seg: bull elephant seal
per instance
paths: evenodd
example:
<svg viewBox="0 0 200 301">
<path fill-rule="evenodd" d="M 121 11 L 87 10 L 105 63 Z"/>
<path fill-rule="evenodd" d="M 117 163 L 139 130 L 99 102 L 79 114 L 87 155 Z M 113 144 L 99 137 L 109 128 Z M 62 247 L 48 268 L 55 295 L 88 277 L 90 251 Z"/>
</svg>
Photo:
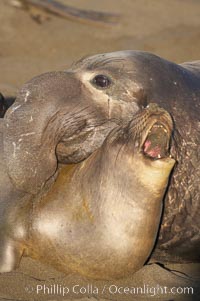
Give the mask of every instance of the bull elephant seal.
<svg viewBox="0 0 200 301">
<path fill-rule="evenodd" d="M 104 95 L 112 96 L 114 90 L 121 91 L 121 95 L 132 95 L 136 106 L 148 105 L 152 100 L 169 112 L 174 119 L 175 127 L 174 135 L 172 141 L 172 153 L 177 162 L 173 172 L 168 191 L 165 197 L 165 205 L 162 222 L 156 247 L 152 258 L 157 261 L 167 262 L 200 261 L 200 242 L 200 220 L 199 215 L 200 209 L 199 192 L 200 164 L 199 166 L 200 143 L 200 61 L 184 63 L 179 65 L 168 61 L 150 53 L 138 51 L 122 51 L 98 55 L 82 60 L 74 66 L 74 70 L 79 70 L 84 64 L 88 71 L 88 83 L 91 79 L 97 68 L 98 68 L 103 75 L 109 77 L 112 81 L 112 85 L 105 91 Z M 121 84 L 120 88 L 118 85 L 119 81 Z"/>
<path fill-rule="evenodd" d="M 81 76 L 81 72 L 60 71 L 43 74 L 26 83 L 19 92 L 15 102 L 6 113 L 3 124 L 3 140 L 5 161 L 7 172 L 13 183 L 20 190 L 36 194 L 50 177 L 57 171 L 57 160 L 62 163 L 75 163 L 81 161 L 102 144 L 105 138 L 114 127 L 125 119 L 130 119 L 133 114 L 139 109 L 133 102 L 131 96 L 126 97 L 120 102 L 118 101 L 119 95 L 118 91 L 113 95 L 113 99 L 102 99 L 102 93 L 98 88 L 110 83 L 104 83 L 101 76 L 95 75 L 92 83 L 93 89 L 86 86 Z"/>
<path fill-rule="evenodd" d="M 29 198 L 38 193 L 40 189 L 56 178 L 57 163 L 75 163 L 84 159 L 97 148 L 101 145 L 107 135 L 116 125 L 129 120 L 142 108 L 148 105 L 152 100 L 168 111 L 174 119 L 175 127 L 172 143 L 172 153 L 177 162 L 165 198 L 165 207 L 157 243 L 153 256 L 157 260 L 168 261 L 199 260 L 200 256 L 198 250 L 200 246 L 199 193 L 199 185 L 200 169 L 198 164 L 200 149 L 199 119 L 200 111 L 200 61 L 180 65 L 174 64 L 150 53 L 135 51 L 123 51 L 97 55 L 82 59 L 66 72 L 53 72 L 42 75 L 25 84 L 19 93 L 16 102 L 6 113 L 4 120 L 0 120 L 0 230 L 1 234 L 0 249 L 0 263 L 5 254 L 4 230 L 9 228 L 6 224 L 10 210 L 14 212 L 19 201 L 23 199 L 25 208 Z M 16 232 L 20 238 L 22 227 L 17 227 Z M 151 146 L 146 145 L 146 151 L 151 153 Z M 15 266 L 10 265 L 9 271 Z M 6 246 L 9 251 L 10 244 Z"/>
<path fill-rule="evenodd" d="M 118 85 L 120 89 L 115 91 L 112 97 L 106 97 L 106 92 L 111 84 L 110 80 L 97 69 L 89 83 L 87 79 L 87 69 L 83 60 L 82 68 L 75 70 L 62 71 L 45 73 L 32 79 L 21 88 L 14 103 L 6 112 L 4 118 L 0 120 L 0 236 L 0 271 L 8 271 L 13 269 L 17 263 L 6 258 L 14 251 L 7 238 L 7 232 L 9 228 L 8 217 L 10 210 L 14 213 L 18 203 L 26 205 L 33 195 L 37 195 L 43 187 L 47 186 L 57 177 L 58 163 L 76 163 L 86 158 L 101 145 L 110 131 L 125 120 L 129 120 L 139 110 L 139 104 L 135 104 L 131 93 L 122 95 L 123 85 L 119 80 Z M 16 235 L 21 236 L 21 226 L 16 231 Z"/>
<path fill-rule="evenodd" d="M 61 168 L 55 183 L 44 193 L 26 205 L 19 204 L 15 211 L 15 217 L 11 216 L 15 229 L 10 229 L 10 237 L 15 234 L 16 228 L 21 228 L 21 237 L 16 241 L 14 237 L 12 244 L 16 249 L 14 254 L 24 254 L 48 264 L 66 273 L 75 272 L 88 277 L 98 279 L 111 279 L 120 278 L 136 271 L 143 266 L 151 252 L 155 241 L 159 225 L 162 208 L 162 201 L 168 181 L 169 175 L 176 161 L 169 156 L 170 140 L 173 125 L 170 116 L 167 112 L 153 104 L 145 109 L 141 110 L 127 126 L 119 126 L 110 133 L 101 147 L 87 159 L 81 163 Z M 19 261 L 13 256 L 12 261 Z"/>
</svg>

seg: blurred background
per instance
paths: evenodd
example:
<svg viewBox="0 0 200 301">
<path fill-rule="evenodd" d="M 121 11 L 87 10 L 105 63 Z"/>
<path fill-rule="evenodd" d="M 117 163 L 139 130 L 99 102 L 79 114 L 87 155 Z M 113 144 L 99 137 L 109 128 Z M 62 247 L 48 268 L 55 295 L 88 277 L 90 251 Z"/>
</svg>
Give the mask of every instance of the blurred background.
<svg viewBox="0 0 200 301">
<path fill-rule="evenodd" d="M 109 24 L 86 21 L 82 22 L 78 19 L 63 18 L 46 12 L 41 8 L 36 8 L 26 5 L 28 1 L 8 0 L 0 0 L 0 91 L 5 95 L 15 95 L 17 89 L 26 81 L 34 76 L 47 71 L 67 69 L 73 62 L 84 56 L 98 53 L 131 49 L 143 50 L 151 52 L 178 63 L 185 61 L 195 60 L 200 59 L 200 0 L 80 0 L 59 0 L 59 2 L 79 9 L 99 11 L 107 13 L 110 12 L 118 15 L 117 23 Z M 22 6 L 22 1 L 25 6 Z"/>
</svg>

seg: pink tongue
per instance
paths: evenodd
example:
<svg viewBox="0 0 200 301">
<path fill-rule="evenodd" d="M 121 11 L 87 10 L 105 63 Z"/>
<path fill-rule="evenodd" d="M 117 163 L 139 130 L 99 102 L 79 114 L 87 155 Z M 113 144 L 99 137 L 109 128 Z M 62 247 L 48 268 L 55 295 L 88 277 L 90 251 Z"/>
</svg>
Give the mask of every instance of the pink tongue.
<svg viewBox="0 0 200 301">
<path fill-rule="evenodd" d="M 157 156 L 160 155 L 161 151 L 161 148 L 158 146 L 152 147 L 151 149 L 151 141 L 147 140 L 144 145 L 144 152 L 150 156 L 154 158 L 155 158 L 159 157 Z"/>
</svg>

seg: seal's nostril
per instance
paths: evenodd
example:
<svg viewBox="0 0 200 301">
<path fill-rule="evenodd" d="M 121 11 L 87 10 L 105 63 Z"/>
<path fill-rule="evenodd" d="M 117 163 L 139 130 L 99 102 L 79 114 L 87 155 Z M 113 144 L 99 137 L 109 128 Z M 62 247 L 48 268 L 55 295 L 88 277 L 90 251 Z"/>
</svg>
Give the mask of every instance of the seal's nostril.
<svg viewBox="0 0 200 301">
<path fill-rule="evenodd" d="M 146 93 L 142 87 L 141 87 L 136 91 L 134 91 L 132 96 L 135 101 L 136 98 L 138 106 L 142 109 L 146 107 L 147 107 L 148 103 L 148 101 Z"/>
</svg>

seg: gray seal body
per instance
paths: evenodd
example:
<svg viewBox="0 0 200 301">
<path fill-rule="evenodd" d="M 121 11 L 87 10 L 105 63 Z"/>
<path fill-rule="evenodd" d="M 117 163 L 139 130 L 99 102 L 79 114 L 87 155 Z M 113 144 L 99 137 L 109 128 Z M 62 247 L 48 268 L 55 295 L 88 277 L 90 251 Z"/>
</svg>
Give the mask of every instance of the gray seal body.
<svg viewBox="0 0 200 301">
<path fill-rule="evenodd" d="M 0 227 L 1 236 L 0 245 L 0 253 L 1 271 L 8 271 L 13 269 L 18 263 L 24 247 L 24 239 L 28 233 L 29 223 L 24 216 L 29 212 L 30 219 L 35 196 L 41 193 L 41 189 L 48 190 L 57 177 L 59 163 L 79 163 L 100 147 L 105 139 L 114 128 L 126 124 L 141 110 L 153 101 L 170 113 L 174 122 L 174 130 L 171 145 L 171 152 L 176 162 L 164 200 L 164 208 L 161 223 L 153 256 L 156 260 L 167 261 L 188 261 L 200 260 L 198 251 L 200 243 L 199 230 L 199 178 L 200 174 L 199 161 L 199 145 L 200 137 L 199 124 L 200 102 L 200 61 L 180 65 L 174 64 L 150 53 L 135 51 L 122 51 L 97 55 L 80 60 L 69 70 L 65 72 L 50 72 L 37 77 L 25 84 L 19 92 L 15 102 L 0 120 L 0 160 L 1 164 L 0 179 L 0 214 L 1 218 Z M 20 207 L 22 219 L 16 228 L 16 213 Z M 152 153 L 152 149 L 147 145 L 147 152 Z M 15 239 L 17 246 L 13 244 Z"/>
</svg>

